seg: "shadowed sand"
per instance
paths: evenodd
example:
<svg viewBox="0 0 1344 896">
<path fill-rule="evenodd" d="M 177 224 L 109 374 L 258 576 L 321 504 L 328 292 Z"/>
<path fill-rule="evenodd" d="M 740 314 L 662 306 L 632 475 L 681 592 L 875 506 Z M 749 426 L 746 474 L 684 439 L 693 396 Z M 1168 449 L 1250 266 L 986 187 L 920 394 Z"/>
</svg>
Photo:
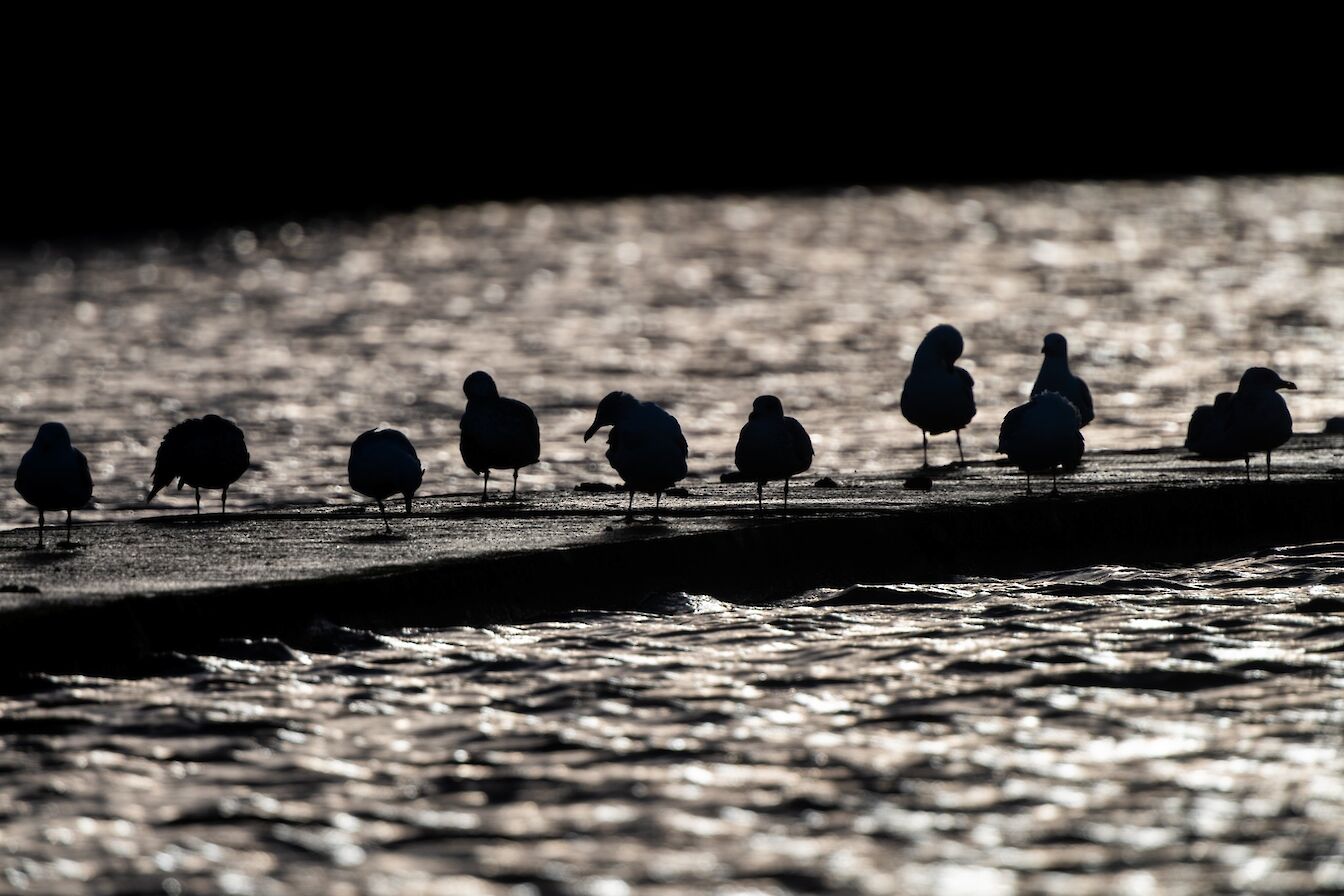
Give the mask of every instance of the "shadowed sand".
<svg viewBox="0 0 1344 896">
<path fill-rule="evenodd" d="M 1024 495 L 1024 477 L 992 460 L 934 470 L 930 492 L 903 488 L 906 473 L 839 480 L 840 488 L 813 488 L 822 471 L 797 483 L 787 518 L 776 507 L 757 514 L 753 487 L 692 482 L 689 496 L 664 502 L 664 522 L 624 524 L 624 493 L 551 492 L 526 494 L 521 502 L 480 506 L 474 494 L 419 498 L 413 515 L 393 515 L 393 536 L 383 535 L 375 506 L 306 508 L 197 518 L 187 515 L 78 526 L 75 547 L 37 551 L 31 528 L 0 533 L 0 669 L 85 669 L 228 634 L 286 634 L 324 620 L 368 627 L 516 621 L 583 608 L 633 607 L 651 591 L 686 590 L 741 601 L 768 601 L 812 587 L 868 581 L 913 581 L 964 574 L 998 575 L 1110 562 L 1175 562 L 1344 536 L 1344 460 L 1337 436 L 1299 437 L 1276 457 L 1276 481 L 1242 483 L 1242 465 L 1195 462 L 1182 450 L 1090 454 L 1079 472 L 1060 479 L 1061 496 Z"/>
</svg>

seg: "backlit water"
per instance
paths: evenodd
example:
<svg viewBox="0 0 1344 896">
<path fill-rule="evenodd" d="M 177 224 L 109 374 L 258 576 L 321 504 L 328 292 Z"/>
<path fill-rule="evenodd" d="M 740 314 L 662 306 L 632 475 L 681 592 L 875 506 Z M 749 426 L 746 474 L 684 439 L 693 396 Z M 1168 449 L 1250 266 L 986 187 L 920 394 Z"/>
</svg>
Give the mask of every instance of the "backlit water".
<svg viewBox="0 0 1344 896">
<path fill-rule="evenodd" d="M 41 246 L 0 256 L 0 481 L 8 482 L 41 421 L 62 420 L 93 463 L 97 499 L 106 514 L 140 507 L 160 437 L 177 420 L 214 411 L 235 418 L 245 428 L 256 467 L 230 491 L 235 505 L 350 500 L 344 469 L 351 440 L 383 421 L 406 430 L 427 466 L 424 493 L 471 491 L 476 483 L 456 452 L 463 378 L 475 368 L 492 370 L 503 392 L 532 403 L 542 423 L 543 463 L 524 474 L 524 488 L 567 488 L 581 479 L 610 478 L 599 442 L 581 442 L 600 396 L 617 387 L 667 405 L 679 418 L 691 446 L 691 482 L 731 468 L 734 441 L 756 395 L 773 391 L 813 434 L 819 472 L 886 471 L 914 461 L 920 436 L 899 414 L 899 393 L 915 346 L 931 326 L 946 320 L 962 329 L 980 411 L 964 436 L 969 457 L 991 455 L 1004 412 L 1024 399 L 1039 365 L 1041 338 L 1053 329 L 1069 337 L 1076 370 L 1090 381 L 1099 419 L 1086 432 L 1091 447 L 1123 448 L 1181 443 L 1191 408 L 1232 387 L 1246 366 L 1271 365 L 1301 387 L 1290 399 L 1300 431 L 1318 432 L 1324 419 L 1344 412 L 1344 178 L 907 190 L 804 198 L 636 199 L 601 203 L 485 205 L 399 216 L 365 223 L 298 222 L 193 241 L 168 237 L 104 249 Z M 30 524 L 30 514 L 12 489 L 0 488 L 0 524 Z M 949 460 L 956 448 L 948 437 L 934 442 L 934 463 Z M 168 494 L 164 503 L 188 508 L 190 496 Z"/>
<path fill-rule="evenodd" d="M 580 614 L 532 625 L 405 632 L 394 636 L 318 628 L 299 645 L 229 643 L 197 657 L 163 657 L 163 669 L 136 680 L 51 677 L 35 693 L 0 698 L 0 890 L 15 892 L 494 894 L 759 893 L 1181 894 L 1339 891 L 1344 871 L 1344 544 L 1325 544 L 1186 569 L 1093 568 L 1027 578 L 809 593 L 780 606 L 743 607 L 682 595 L 651 597 L 644 612 Z"/>
<path fill-rule="evenodd" d="M 642 612 L 579 614 L 528 625 L 378 633 L 318 627 L 293 644 L 225 642 L 197 656 L 164 656 L 134 679 L 45 677 L 12 684 L 0 701 L 0 892 L 317 894 L 950 893 L 1159 894 L 1333 892 L 1344 887 L 1344 546 L 1326 543 L 1175 569 L 1088 568 L 1008 581 L 981 579 L 813 592 L 764 608 L 687 595 L 645 595 Z M 688 433 L 693 479 L 718 479 L 755 394 L 774 391 L 814 434 L 817 474 L 899 469 L 918 462 L 918 434 L 898 413 L 900 384 L 918 338 L 942 320 L 962 328 L 981 412 L 964 436 L 970 457 L 990 454 L 1003 412 L 1026 396 L 1045 331 L 1064 331 L 1098 404 L 1089 446 L 1124 449 L 1180 443 L 1191 407 L 1232 386 L 1246 365 L 1269 364 L 1301 387 L 1288 400 L 1302 432 L 1344 411 L 1344 179 L 858 191 L 826 197 L 683 199 L 467 207 L 354 223 L 305 221 L 190 240 L 167 236 L 106 248 L 24 247 L 0 257 L 0 483 L 7 483 L 42 420 L 64 420 L 93 463 L 99 517 L 136 515 L 160 434 L 180 418 L 216 410 L 243 424 L 257 465 L 230 496 L 237 506 L 351 500 L 343 478 L 349 441 L 381 421 L 405 428 L 428 465 L 427 493 L 475 489 L 455 450 L 462 378 L 482 366 L 541 417 L 544 464 L 524 473 L 523 488 L 567 489 L 581 479 L 612 479 L 599 444 L 580 441 L 597 399 L 615 387 L 666 403 Z M 0 488 L 0 525 L 31 524 L 28 508 Z M 951 439 L 939 439 L 934 461 L 954 456 Z"/>
</svg>

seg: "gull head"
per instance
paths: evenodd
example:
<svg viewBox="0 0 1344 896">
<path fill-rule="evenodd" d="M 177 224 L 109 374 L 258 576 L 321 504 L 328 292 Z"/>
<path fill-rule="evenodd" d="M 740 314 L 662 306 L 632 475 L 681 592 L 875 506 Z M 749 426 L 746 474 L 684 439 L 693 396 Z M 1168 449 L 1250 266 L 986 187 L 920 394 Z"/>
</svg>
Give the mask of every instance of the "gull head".
<svg viewBox="0 0 1344 896">
<path fill-rule="evenodd" d="M 41 425 L 34 440 L 33 447 L 43 451 L 67 449 L 71 446 L 71 440 L 67 428 L 60 422 L 48 422 Z"/>
<path fill-rule="evenodd" d="M 1258 367 L 1253 367 L 1246 370 L 1242 376 L 1238 388 L 1238 392 L 1246 392 L 1262 390 L 1271 391 L 1282 389 L 1296 390 L 1297 386 L 1293 383 L 1282 379 L 1276 372 L 1268 368 Z"/>
<path fill-rule="evenodd" d="M 933 349 L 937 357 L 943 361 L 950 367 L 961 355 L 964 350 L 964 342 L 962 336 L 956 328 L 948 324 L 940 324 L 928 332 L 921 347 L 927 346 Z"/>
<path fill-rule="evenodd" d="M 1063 335 L 1056 333 L 1051 333 L 1045 336 L 1041 352 L 1049 357 L 1067 357 L 1068 350 L 1067 341 Z"/>
<path fill-rule="evenodd" d="M 597 431 L 603 427 L 617 424 L 631 408 L 638 406 L 638 400 L 627 392 L 615 391 L 605 396 L 598 405 L 593 423 L 585 433 L 584 442 L 588 441 Z"/>
<path fill-rule="evenodd" d="M 483 371 L 475 371 L 468 376 L 464 382 L 463 389 L 468 401 L 477 400 L 490 400 L 499 398 L 497 386 L 491 376 Z"/>
<path fill-rule="evenodd" d="M 784 416 L 782 402 L 774 395 L 763 395 L 756 398 L 753 403 L 753 409 L 748 419 L 780 418 Z"/>
</svg>

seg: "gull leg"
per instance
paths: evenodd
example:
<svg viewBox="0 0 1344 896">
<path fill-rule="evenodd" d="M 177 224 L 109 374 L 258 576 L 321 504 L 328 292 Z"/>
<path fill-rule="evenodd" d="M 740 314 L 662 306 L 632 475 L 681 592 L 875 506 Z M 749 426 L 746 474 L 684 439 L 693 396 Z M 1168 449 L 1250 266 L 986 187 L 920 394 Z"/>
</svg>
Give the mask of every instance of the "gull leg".
<svg viewBox="0 0 1344 896">
<path fill-rule="evenodd" d="M 517 486 L 519 473 L 518 469 L 514 469 L 513 474 L 513 487 L 511 499 L 516 501 L 517 497 Z"/>
<path fill-rule="evenodd" d="M 196 512 L 199 517 L 201 510 L 201 506 L 200 491 L 199 487 L 194 487 L 195 496 L 196 504 Z"/>
<path fill-rule="evenodd" d="M 655 511 L 653 515 L 653 521 L 660 521 L 660 517 L 659 512 L 662 492 L 658 490 L 655 494 L 656 496 Z"/>
<path fill-rule="evenodd" d="M 481 500 L 482 504 L 487 501 L 488 482 L 489 481 L 490 473 L 488 469 L 484 472 L 484 482 Z"/>
<path fill-rule="evenodd" d="M 788 495 L 791 476 L 785 478 L 784 493 L 784 511 L 787 516 L 788 504 Z"/>
<path fill-rule="evenodd" d="M 956 432 L 956 438 L 959 454 L 960 461 L 963 465 L 965 462 L 964 454 L 960 437 L 960 432 L 959 428 Z"/>
<path fill-rule="evenodd" d="M 1245 459 L 1245 477 L 1247 482 L 1250 483 L 1250 466 L 1249 453 Z"/>
<path fill-rule="evenodd" d="M 226 513 L 226 506 L 228 486 L 225 486 L 222 491 L 221 498 L 221 517 Z"/>
<path fill-rule="evenodd" d="M 923 468 L 928 468 L 927 446 L 928 440 L 926 431 L 921 430 L 923 441 Z"/>
<path fill-rule="evenodd" d="M 1057 468 L 1052 468 L 1051 472 L 1052 474 L 1052 490 L 1051 495 L 1058 495 L 1057 482 Z"/>
<path fill-rule="evenodd" d="M 378 503 L 380 512 L 386 527 L 386 534 L 391 535 L 392 532 L 383 501 L 379 499 Z"/>
<path fill-rule="evenodd" d="M 627 523 L 634 521 L 633 510 L 633 504 L 634 490 L 630 488 L 629 496 L 630 494 L 627 515 L 625 519 Z"/>
<path fill-rule="evenodd" d="M 1026 476 L 1027 485 L 1027 489 L 1026 491 L 1027 495 L 1031 495 L 1031 477 L 1029 472 L 1024 471 Z"/>
<path fill-rule="evenodd" d="M 1271 466 L 1272 450 L 1267 450 L 1266 455 L 1266 470 L 1267 474 L 1266 479 L 1268 481 L 1272 480 L 1272 468 Z"/>
<path fill-rule="evenodd" d="M 409 514 L 412 512 L 412 495 L 406 493 L 405 498 L 405 503 L 406 513 Z"/>
<path fill-rule="evenodd" d="M 758 514 L 762 512 L 763 508 L 763 501 L 762 497 L 763 491 L 763 482 L 758 482 Z"/>
<path fill-rule="evenodd" d="M 37 546 L 39 549 L 44 547 L 44 511 L 39 507 L 39 542 Z"/>
<path fill-rule="evenodd" d="M 67 536 L 66 540 L 67 544 L 71 543 L 72 512 L 67 509 L 67 515 L 66 528 Z"/>
</svg>

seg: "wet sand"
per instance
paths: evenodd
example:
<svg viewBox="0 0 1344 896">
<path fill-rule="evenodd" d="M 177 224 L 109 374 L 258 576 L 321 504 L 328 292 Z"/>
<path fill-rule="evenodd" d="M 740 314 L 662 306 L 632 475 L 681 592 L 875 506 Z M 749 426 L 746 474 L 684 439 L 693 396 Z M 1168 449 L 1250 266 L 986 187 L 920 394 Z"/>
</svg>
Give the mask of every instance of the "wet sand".
<svg viewBox="0 0 1344 896">
<path fill-rule="evenodd" d="M 1244 481 L 1242 464 L 1208 464 L 1178 452 L 1097 452 L 1051 496 L 1049 478 L 1037 478 L 1034 494 L 1025 494 L 1025 476 L 1001 464 L 982 462 L 933 470 L 931 491 L 905 489 L 906 473 L 854 478 L 826 488 L 799 483 L 785 517 L 776 484 L 763 511 L 756 510 L 753 485 L 701 485 L 686 496 L 667 499 L 660 522 L 651 519 L 652 501 L 643 499 L 635 523 L 625 523 L 623 492 L 544 492 L 482 505 L 473 494 L 419 499 L 412 514 L 392 512 L 393 534 L 387 537 L 377 513 L 366 508 L 276 508 L 268 512 L 178 516 L 78 526 L 75 547 L 64 547 L 55 532 L 47 550 L 36 550 L 33 529 L 0 533 L 0 669 L 93 670 L 167 649 L 186 649 L 221 636 L 290 636 L 321 619 L 359 627 L 514 622 L 582 609 L 629 608 L 656 591 L 695 591 L 734 601 L 769 602 L 818 586 L 870 581 L 924 581 L 952 575 L 1025 573 L 1105 562 L 1183 562 L 1282 545 L 1344 536 L 1344 442 L 1334 436 L 1301 437 L 1279 454 L 1277 479 Z"/>
</svg>

